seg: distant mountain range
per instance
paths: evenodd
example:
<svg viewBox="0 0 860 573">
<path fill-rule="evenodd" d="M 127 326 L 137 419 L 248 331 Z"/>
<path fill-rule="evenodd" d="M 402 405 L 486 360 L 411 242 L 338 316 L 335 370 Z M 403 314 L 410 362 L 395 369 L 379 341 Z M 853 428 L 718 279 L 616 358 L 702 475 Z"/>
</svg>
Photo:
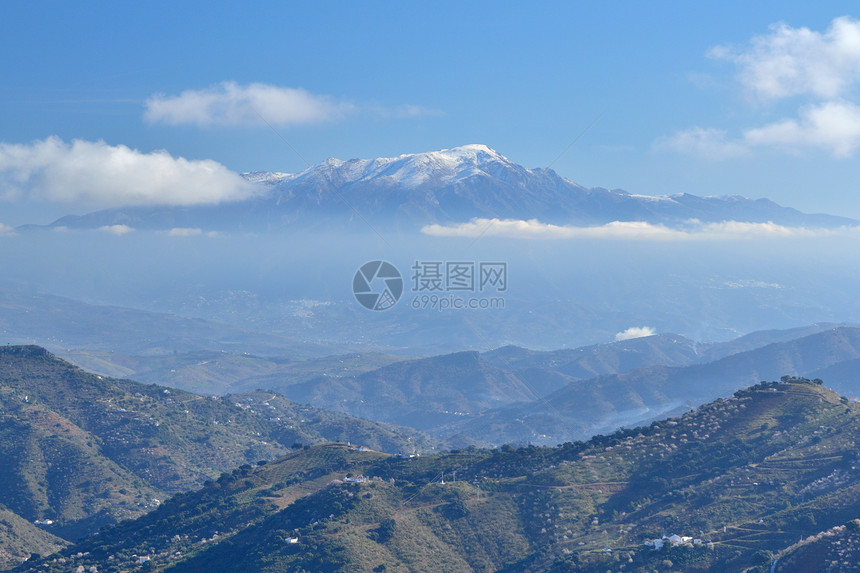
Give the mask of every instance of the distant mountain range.
<svg viewBox="0 0 860 573">
<path fill-rule="evenodd" d="M 853 370 L 860 358 L 860 327 L 823 324 L 796 329 L 755 333 L 727 343 L 700 345 L 677 335 L 657 335 L 608 344 L 541 353 L 511 346 L 485 353 L 464 352 L 398 362 L 367 372 L 336 377 L 324 376 L 298 383 L 270 378 L 271 387 L 293 400 L 385 422 L 412 426 L 455 443 L 531 443 L 551 445 L 639 424 L 684 411 L 764 379 L 776 379 L 785 374 L 815 377 L 826 372 L 829 386 L 850 396 L 860 394 L 860 385 Z"/>
<path fill-rule="evenodd" d="M 541 352 L 511 345 L 487 352 L 460 352 L 421 358 L 367 352 L 345 354 L 353 348 L 312 343 L 208 322 L 115 307 L 85 305 L 62 298 L 0 291 L 0 328 L 12 343 L 37 343 L 102 376 L 124 377 L 205 394 L 235 394 L 260 389 L 272 390 L 296 402 L 364 418 L 417 428 L 451 444 L 555 443 L 582 438 L 680 411 L 763 379 L 789 374 L 823 378 L 833 388 L 849 396 L 860 396 L 856 375 L 859 357 L 856 326 L 823 323 L 793 329 L 756 332 L 728 342 L 702 344 L 674 334 L 662 334 L 618 342 Z"/>
<path fill-rule="evenodd" d="M 765 199 L 749 199 L 736 195 L 701 197 L 686 193 L 669 196 L 648 196 L 597 187 L 588 189 L 558 175 L 553 169 L 527 169 L 484 145 L 467 145 L 444 150 L 389 158 L 340 160 L 330 159 L 297 174 L 258 172 L 244 174 L 245 178 L 263 187 L 259 196 L 239 202 L 208 206 L 185 206 L 125 207 L 62 217 L 47 227 L 54 228 L 88 229 L 121 224 L 137 229 L 193 228 L 208 231 L 244 231 L 257 232 L 328 227 L 335 221 L 339 228 L 363 219 L 385 228 L 416 231 L 426 224 L 464 222 L 473 218 L 536 219 L 546 223 L 592 226 L 621 220 L 677 225 L 694 219 L 705 223 L 726 221 L 769 222 L 790 226 L 831 227 L 859 224 L 855 219 L 819 214 L 808 215 Z"/>
<path fill-rule="evenodd" d="M 441 431 L 436 429 L 437 436 L 456 435 L 479 436 L 490 443 L 515 442 L 554 444 L 569 440 L 584 439 L 599 433 L 612 432 L 619 428 L 640 425 L 665 416 L 679 414 L 710 400 L 728 396 L 739 388 L 764 380 L 778 379 L 783 374 L 815 377 L 823 372 L 831 373 L 827 385 L 846 395 L 854 396 L 860 393 L 860 381 L 851 367 L 856 366 L 860 357 L 860 327 L 838 327 L 788 341 L 777 342 L 703 363 L 680 366 L 663 365 L 647 366 L 572 382 L 554 392 L 526 403 L 508 405 L 485 412 L 471 420 L 464 419 Z"/>
</svg>

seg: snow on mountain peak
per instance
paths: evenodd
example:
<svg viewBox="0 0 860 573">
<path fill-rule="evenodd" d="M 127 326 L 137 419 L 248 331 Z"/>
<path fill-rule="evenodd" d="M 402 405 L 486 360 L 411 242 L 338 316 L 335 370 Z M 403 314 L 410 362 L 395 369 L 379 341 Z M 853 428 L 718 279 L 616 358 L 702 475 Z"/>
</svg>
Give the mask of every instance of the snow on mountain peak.
<svg viewBox="0 0 860 573">
<path fill-rule="evenodd" d="M 454 181 L 481 174 L 488 175 L 485 168 L 494 164 L 516 169 L 523 169 L 484 144 L 470 144 L 462 146 L 430 152 L 402 155 L 390 158 L 360 159 L 343 160 L 332 158 L 297 175 L 298 178 L 323 176 L 330 181 L 334 180 L 340 183 L 351 183 L 375 181 L 409 188 L 413 188 L 429 183 L 445 185 Z"/>
<path fill-rule="evenodd" d="M 247 180 L 275 187 L 302 185 L 319 186 L 339 188 L 358 184 L 366 187 L 395 188 L 406 190 L 442 188 L 474 178 L 523 188 L 534 185 L 535 178 L 561 179 L 579 188 L 577 184 L 559 177 L 549 169 L 528 169 L 516 163 L 484 144 L 469 144 L 435 151 L 369 159 L 355 159 L 343 160 L 332 157 L 297 174 L 255 172 L 242 174 Z"/>
<path fill-rule="evenodd" d="M 430 153 L 444 154 L 458 159 L 477 162 L 479 160 L 499 160 L 508 161 L 506 158 L 494 150 L 483 144 L 469 144 L 461 146 Z"/>
<path fill-rule="evenodd" d="M 276 172 L 257 171 L 255 172 L 246 172 L 241 175 L 247 180 L 253 183 L 263 183 L 274 184 L 283 183 L 296 177 L 295 174 Z"/>
</svg>

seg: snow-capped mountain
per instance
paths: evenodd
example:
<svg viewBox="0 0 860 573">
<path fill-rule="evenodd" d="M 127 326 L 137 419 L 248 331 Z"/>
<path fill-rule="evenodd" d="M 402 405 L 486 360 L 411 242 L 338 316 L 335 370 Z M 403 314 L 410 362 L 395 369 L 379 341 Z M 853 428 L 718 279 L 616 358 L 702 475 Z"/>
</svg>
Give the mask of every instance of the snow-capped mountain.
<svg viewBox="0 0 860 573">
<path fill-rule="evenodd" d="M 346 161 L 332 158 L 289 179 L 296 182 L 308 180 L 319 181 L 323 179 L 335 185 L 370 184 L 380 184 L 412 190 L 422 187 L 443 187 L 471 177 L 498 177 L 503 180 L 510 179 L 513 174 L 524 180 L 536 175 L 536 171 L 523 168 L 485 145 L 473 144 L 444 150 L 417 154 L 405 154 L 395 158 L 357 159 Z"/>
<path fill-rule="evenodd" d="M 739 221 L 827 227 L 858 224 L 850 219 L 825 215 L 807 215 L 764 199 L 752 200 L 739 196 L 703 197 L 687 194 L 658 197 L 631 194 L 625 191 L 583 187 L 549 169 L 529 169 L 515 163 L 485 145 L 474 144 L 437 151 L 387 158 L 342 160 L 332 158 L 297 174 L 257 172 L 243 174 L 246 179 L 265 188 L 256 198 L 212 206 L 170 207 L 136 207 L 111 209 L 80 216 L 65 216 L 51 225 L 86 229 L 121 224 L 143 229 L 165 229 L 184 227 L 229 231 L 234 230 L 259 231 L 326 226 L 332 224 L 340 226 L 363 219 L 388 228 L 413 231 L 432 223 L 461 223 L 473 218 L 534 219 L 553 224 L 599 225 L 615 221 L 640 221 L 673 225 L 696 219 L 702 222 Z"/>
</svg>

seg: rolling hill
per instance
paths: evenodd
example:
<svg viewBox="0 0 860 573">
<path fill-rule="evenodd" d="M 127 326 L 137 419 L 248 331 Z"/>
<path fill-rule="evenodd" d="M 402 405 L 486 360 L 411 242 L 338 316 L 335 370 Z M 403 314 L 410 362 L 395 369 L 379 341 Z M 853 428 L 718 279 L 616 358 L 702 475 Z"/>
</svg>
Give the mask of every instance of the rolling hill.
<svg viewBox="0 0 860 573">
<path fill-rule="evenodd" d="M 709 363 L 684 366 L 650 366 L 573 382 L 539 399 L 488 410 L 476 417 L 462 420 L 436 432 L 440 436 L 461 434 L 479 436 L 491 443 L 527 443 L 552 444 L 587 438 L 598 433 L 611 432 L 620 427 L 637 425 L 690 408 L 714 399 L 731 395 L 737 389 L 764 380 L 777 378 L 783 373 L 813 377 L 822 371 L 834 374 L 833 385 L 850 396 L 860 393 L 860 381 L 850 367 L 860 355 L 860 328 L 843 326 L 784 342 L 776 342 L 756 349 L 727 356 Z"/>
<path fill-rule="evenodd" d="M 114 377 L 129 378 L 146 383 L 156 383 L 197 393 L 214 394 L 230 394 L 256 390 L 261 388 L 281 391 L 288 386 L 312 380 L 321 376 L 342 377 L 366 372 L 407 358 L 402 356 L 369 352 L 317 357 L 312 356 L 300 357 L 260 356 L 247 353 L 237 353 L 220 350 L 202 350 L 155 355 L 125 354 L 100 350 L 71 349 L 56 352 L 63 358 L 89 371 Z"/>
<path fill-rule="evenodd" d="M 398 362 L 355 376 L 337 378 L 321 377 L 300 384 L 287 386 L 282 390 L 290 399 L 315 405 L 324 404 L 329 408 L 359 416 L 424 429 L 436 427 L 464 416 L 470 416 L 498 405 L 535 398 L 553 387 L 545 383 L 538 389 L 513 373 L 488 363 L 476 352 L 460 352 L 436 357 Z M 549 377 L 541 377 L 540 382 L 549 382 Z"/>
<path fill-rule="evenodd" d="M 143 563 L 149 569 L 182 572 L 222 570 L 266 571 L 429 571 L 608 571 L 769 571 L 775 557 L 797 550 L 796 541 L 853 521 L 860 512 L 860 462 L 855 445 L 860 433 L 859 407 L 813 381 L 785 376 L 782 382 L 762 383 L 672 419 L 556 447 L 503 448 L 496 450 L 469 449 L 407 459 L 333 444 L 313 447 L 256 467 L 248 466 L 229 472 L 195 492 L 175 496 L 141 518 L 112 526 L 59 553 L 23 564 L 18 571 L 66 571 L 70 567 L 96 567 L 101 572 L 123 571 Z M 803 558 L 814 567 L 821 565 L 814 553 Z"/>
<path fill-rule="evenodd" d="M 34 524 L 24 519 L 15 513 L 0 505 L 0 570 L 10 569 L 20 564 L 23 558 L 33 557 L 51 554 L 69 545 L 68 541 L 60 538 L 43 529 L 49 527 Z"/>
<path fill-rule="evenodd" d="M 395 362 L 363 373 L 315 377 L 299 383 L 287 377 L 275 375 L 256 380 L 295 401 L 371 419 L 415 427 L 443 439 L 469 440 L 477 444 L 531 443 L 547 445 L 581 439 L 681 412 L 764 379 L 775 378 L 785 373 L 815 377 L 830 373 L 834 388 L 851 396 L 860 393 L 860 387 L 851 374 L 853 361 L 860 358 L 860 328 L 846 325 L 819 324 L 797 329 L 756 333 L 726 343 L 696 344 L 680 336 L 667 334 L 573 349 L 535 351 L 509 346 L 485 353 L 465 352 Z"/>
<path fill-rule="evenodd" d="M 770 573 L 802 573 L 808 571 L 837 571 L 841 573 L 850 573 L 860 571 L 860 520 L 855 519 L 844 524 L 829 529 L 803 539 L 794 545 L 778 553 Z"/>
<path fill-rule="evenodd" d="M 696 361 L 700 356 L 698 345 L 691 340 L 672 334 L 660 334 L 611 343 L 551 351 L 534 351 L 514 346 L 509 346 L 483 353 L 482 358 L 497 366 L 513 370 L 532 369 L 553 370 L 578 379 L 585 379 L 606 374 L 614 374 L 642 367 L 658 365 L 671 366 L 687 365 Z"/>
<path fill-rule="evenodd" d="M 202 396 L 162 386 L 108 378 L 86 372 L 35 346 L 0 346 L 0 504 L 27 522 L 51 520 L 47 537 L 24 535 L 33 542 L 3 543 L 4 549 L 25 558 L 24 548 L 41 554 L 54 535 L 70 541 L 106 525 L 150 511 L 169 495 L 193 489 L 228 469 L 285 454 L 292 447 L 334 440 L 352 441 L 391 451 L 426 451 L 439 445 L 416 431 L 382 425 L 293 403 L 272 392 L 236 394 L 228 397 Z M 22 531 L 18 522 L 7 526 L 7 536 Z"/>
</svg>

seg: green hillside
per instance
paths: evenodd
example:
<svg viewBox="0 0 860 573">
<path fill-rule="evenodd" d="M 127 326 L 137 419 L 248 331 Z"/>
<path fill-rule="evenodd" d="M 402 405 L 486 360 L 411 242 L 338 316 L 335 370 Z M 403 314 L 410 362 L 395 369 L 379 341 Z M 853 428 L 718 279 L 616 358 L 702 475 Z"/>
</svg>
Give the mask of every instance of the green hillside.
<svg viewBox="0 0 860 573">
<path fill-rule="evenodd" d="M 286 395 L 295 400 L 342 411 L 358 416 L 428 430 L 495 407 L 517 401 L 532 400 L 556 387 L 542 387 L 537 390 L 515 374 L 483 360 L 478 352 L 460 352 L 441 356 L 397 362 L 363 374 L 338 378 L 320 377 L 285 389 Z M 542 382 L 554 382 L 558 376 L 543 376 Z M 559 385 L 569 381 L 565 379 Z"/>
<path fill-rule="evenodd" d="M 860 520 L 855 519 L 843 525 L 837 526 L 804 539 L 775 556 L 776 561 L 771 573 L 803 573 L 809 571 L 832 571 L 842 573 L 855 573 L 860 571 Z"/>
<path fill-rule="evenodd" d="M 0 348 L 0 483 L 0 504 L 26 522 L 51 520 L 47 532 L 71 541 L 117 521 L 137 517 L 153 509 L 170 495 L 194 489 L 228 469 L 280 456 L 301 445 L 336 440 L 351 441 L 390 451 L 426 451 L 437 447 L 437 443 L 418 433 L 293 403 L 273 393 L 250 393 L 226 397 L 201 396 L 161 386 L 118 380 L 88 373 L 35 346 L 8 346 Z M 30 542 L 14 533 L 17 527 L 0 544 L 1 549 L 18 560 L 32 553 L 46 553 L 46 541 Z"/>
<path fill-rule="evenodd" d="M 140 382 L 161 384 L 197 393 L 216 394 L 236 393 L 264 388 L 280 392 L 292 385 L 310 380 L 320 376 L 341 377 L 369 371 L 403 359 L 403 357 L 369 352 L 358 354 L 333 355 L 320 358 L 298 358 L 268 357 L 218 351 L 199 350 L 191 352 L 149 355 L 129 355 L 107 351 L 72 349 L 57 351 L 59 356 L 89 371 L 105 375 L 133 379 Z"/>
<path fill-rule="evenodd" d="M 855 441 L 860 434 L 860 408 L 814 381 L 786 378 L 780 383 L 763 383 L 673 419 L 557 447 L 502 448 L 498 450 L 469 449 L 409 459 L 340 445 L 316 446 L 256 467 L 248 465 L 223 475 L 199 491 L 175 496 L 144 517 L 108 528 L 61 553 L 22 567 L 21 571 L 65 571 L 71 565 L 96 566 L 100 572 L 134 570 L 144 556 L 147 570 L 194 571 L 601 571 L 769 571 L 773 556 L 804 538 L 848 522 L 860 514 L 860 470 Z M 675 534 L 678 538 L 658 549 L 645 544 Z M 346 476 L 369 478 L 351 483 Z"/>
<path fill-rule="evenodd" d="M 29 558 L 32 554 L 43 555 L 51 554 L 68 545 L 68 542 L 53 535 L 42 527 L 50 527 L 37 525 L 25 520 L 13 512 L 0 505 L 0 570 L 9 569 L 20 564 L 24 558 Z"/>
</svg>

